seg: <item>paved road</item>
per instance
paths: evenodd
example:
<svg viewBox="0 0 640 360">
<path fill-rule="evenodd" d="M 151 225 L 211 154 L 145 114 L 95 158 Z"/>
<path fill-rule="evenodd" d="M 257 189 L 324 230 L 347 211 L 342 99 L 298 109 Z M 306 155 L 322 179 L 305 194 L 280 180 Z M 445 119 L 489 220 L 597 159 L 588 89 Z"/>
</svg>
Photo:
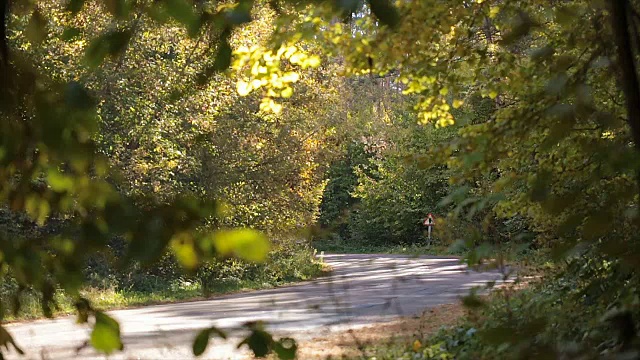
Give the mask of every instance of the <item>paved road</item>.
<svg viewBox="0 0 640 360">
<path fill-rule="evenodd" d="M 112 359 L 191 359 L 191 342 L 199 329 L 214 325 L 229 331 L 232 338 L 226 341 L 214 340 L 201 358 L 212 359 L 237 359 L 247 357 L 248 352 L 234 349 L 244 331 L 240 326 L 247 321 L 264 320 L 268 325 L 268 329 L 279 336 L 292 336 L 299 339 L 318 336 L 326 333 L 388 320 L 394 316 L 418 314 L 427 307 L 452 302 L 471 288 L 500 278 L 499 274 L 492 272 L 479 273 L 466 270 L 455 258 L 431 257 L 412 258 L 391 255 L 327 255 L 324 260 L 334 268 L 332 276 L 289 287 L 224 296 L 211 300 L 144 307 L 110 312 L 120 322 L 125 351 L 107 358 Z M 8 325 L 9 330 L 28 353 L 26 359 L 67 359 L 71 358 L 106 359 L 89 348 L 75 350 L 88 338 L 90 329 L 75 324 L 73 316 L 58 319 Z M 13 353 L 8 358 L 17 358 Z"/>
</svg>

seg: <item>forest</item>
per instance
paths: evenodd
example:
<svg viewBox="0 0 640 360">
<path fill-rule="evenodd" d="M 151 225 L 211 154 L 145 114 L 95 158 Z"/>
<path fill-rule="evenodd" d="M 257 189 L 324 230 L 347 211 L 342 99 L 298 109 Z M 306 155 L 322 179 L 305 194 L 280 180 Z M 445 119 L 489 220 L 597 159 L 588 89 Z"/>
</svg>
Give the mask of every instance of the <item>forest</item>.
<svg viewBox="0 0 640 360">
<path fill-rule="evenodd" d="M 90 344 L 107 355 L 122 350 L 119 324 L 104 311 L 114 308 L 203 298 L 243 289 L 262 289 L 313 279 L 329 272 L 316 257 L 320 253 L 395 252 L 417 254 L 458 255 L 468 266 L 519 272 L 514 289 L 481 296 L 472 291 L 461 300 L 469 312 L 457 325 L 405 346 L 381 349 L 376 359 L 640 359 L 640 228 L 640 77 L 640 1 L 630 0 L 503 1 L 499 0 L 0 0 L 0 284 L 0 358 L 23 350 L 3 323 L 72 313 L 93 327 Z M 296 348 L 256 327 L 244 342 L 259 356 L 294 359 Z M 210 336 L 222 336 L 220 329 L 206 328 L 194 339 L 194 355 L 202 354 Z M 436 215 L 433 236 L 428 236 L 423 221 L 428 212 Z"/>
</svg>

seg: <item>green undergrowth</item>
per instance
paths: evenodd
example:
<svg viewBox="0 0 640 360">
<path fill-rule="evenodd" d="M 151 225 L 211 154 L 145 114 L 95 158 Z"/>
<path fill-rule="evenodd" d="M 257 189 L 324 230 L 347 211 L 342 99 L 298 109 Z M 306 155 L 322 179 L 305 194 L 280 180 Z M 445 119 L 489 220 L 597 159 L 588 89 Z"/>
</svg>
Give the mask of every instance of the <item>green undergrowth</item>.
<svg viewBox="0 0 640 360">
<path fill-rule="evenodd" d="M 82 296 L 89 300 L 96 308 L 104 310 L 111 310 L 129 308 L 148 305 L 160 304 L 209 299 L 216 296 L 253 290 L 267 289 L 294 283 L 297 281 L 285 282 L 262 282 L 247 280 L 243 280 L 235 282 L 223 283 L 205 293 L 201 284 L 193 284 L 189 283 L 179 284 L 167 290 L 150 292 L 107 289 L 87 288 L 82 291 Z M 35 294 L 28 292 L 21 296 L 21 306 L 17 316 L 11 312 L 5 315 L 5 321 L 15 321 L 39 319 L 44 317 L 41 307 L 41 302 Z M 75 312 L 74 299 L 60 291 L 55 295 L 59 307 L 55 312 L 56 316 L 71 314 Z M 297 280 L 303 281 L 312 277 Z"/>
<path fill-rule="evenodd" d="M 396 244 L 369 244 L 336 240 L 331 241 L 323 240 L 312 244 L 319 252 L 345 254 L 386 254 L 411 255 L 418 256 L 422 255 L 447 256 L 458 256 L 462 257 L 470 252 L 468 247 L 460 242 L 448 243 L 437 241 L 431 244 L 422 243 Z M 539 268 L 544 268 L 546 263 L 548 263 L 548 250 L 543 249 L 537 250 L 529 248 L 529 244 L 516 243 L 514 242 L 484 247 L 484 252 L 490 253 L 490 255 L 502 254 L 507 258 L 509 263 L 521 268 L 526 267 L 527 271 Z"/>
<path fill-rule="evenodd" d="M 194 273 L 188 274 L 173 271 L 175 265 L 173 260 L 169 258 L 163 261 L 163 267 L 147 269 L 134 268 L 123 274 L 108 267 L 103 260 L 99 261 L 100 266 L 89 266 L 87 275 L 89 285 L 81 291 L 81 296 L 90 301 L 95 308 L 106 310 L 120 309 L 147 305 L 207 299 L 219 295 L 241 292 L 250 290 L 267 289 L 313 279 L 324 275 L 331 270 L 320 261 L 315 259 L 313 250 L 306 245 L 290 246 L 277 246 L 264 263 L 250 263 L 234 259 L 214 260 L 202 266 Z M 17 321 L 43 318 L 42 302 L 37 291 L 30 289 L 20 290 L 13 279 L 6 275 L 0 284 L 0 291 L 2 298 L 3 321 Z M 58 289 L 54 296 L 57 306 L 52 313 L 57 316 L 74 313 L 75 299 Z M 14 304 L 20 304 L 17 310 Z M 20 301 L 16 302 L 16 296 Z"/>
<path fill-rule="evenodd" d="M 388 245 L 376 244 L 366 244 L 343 242 L 328 242 L 324 241 L 313 244 L 317 249 L 326 253 L 351 254 L 389 254 L 424 255 L 460 255 L 464 253 L 445 245 L 437 244 L 392 244 Z"/>
</svg>

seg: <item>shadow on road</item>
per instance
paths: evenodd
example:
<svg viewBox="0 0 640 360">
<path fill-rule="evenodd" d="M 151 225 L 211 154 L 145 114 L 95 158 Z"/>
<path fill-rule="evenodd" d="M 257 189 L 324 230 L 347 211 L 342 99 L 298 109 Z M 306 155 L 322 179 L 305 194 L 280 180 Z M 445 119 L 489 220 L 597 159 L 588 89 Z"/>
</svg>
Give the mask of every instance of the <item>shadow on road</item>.
<svg viewBox="0 0 640 360">
<path fill-rule="evenodd" d="M 325 255 L 324 260 L 334 269 L 330 276 L 302 284 L 281 288 L 223 296 L 210 300 L 162 305 L 110 312 L 120 323 L 126 351 L 108 358 L 191 358 L 191 343 L 198 330 L 210 326 L 216 326 L 229 332 L 232 339 L 226 342 L 215 341 L 203 358 L 236 358 L 245 356 L 233 348 L 244 333 L 243 324 L 248 321 L 262 320 L 275 335 L 307 338 L 351 327 L 389 320 L 394 317 L 417 314 L 428 307 L 452 302 L 472 288 L 502 278 L 498 272 L 470 272 L 453 257 L 425 257 L 411 258 L 394 255 Z M 52 322 L 26 323 L 8 327 L 28 350 L 32 358 L 46 357 L 56 359 L 80 356 L 84 358 L 105 358 L 88 348 L 76 355 L 74 350 L 88 338 L 87 329 L 75 325 L 72 318 L 64 318 Z"/>
</svg>

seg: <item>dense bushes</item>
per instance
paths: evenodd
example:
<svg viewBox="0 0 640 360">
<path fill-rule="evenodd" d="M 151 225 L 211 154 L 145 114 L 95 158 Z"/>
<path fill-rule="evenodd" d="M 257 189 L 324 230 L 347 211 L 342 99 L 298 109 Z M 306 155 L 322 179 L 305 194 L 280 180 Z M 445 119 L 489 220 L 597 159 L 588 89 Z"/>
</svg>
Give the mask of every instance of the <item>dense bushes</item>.
<svg viewBox="0 0 640 360">
<path fill-rule="evenodd" d="M 85 269 L 86 286 L 80 291 L 99 308 L 110 308 L 195 298 L 245 289 L 255 289 L 272 287 L 292 282 L 307 280 L 322 275 L 324 270 L 322 264 L 314 259 L 314 250 L 307 245 L 284 242 L 274 247 L 264 263 L 251 263 L 236 259 L 216 259 L 203 264 L 195 272 L 185 273 L 171 254 L 165 255 L 158 263 L 151 267 L 143 267 L 135 263 L 121 269 L 114 265 L 114 256 L 92 257 Z M 11 273 L 6 273 L 0 280 L 1 317 L 18 318 L 31 318 L 43 316 L 41 296 L 35 289 L 20 287 Z M 73 311 L 74 298 L 58 288 L 55 297 L 58 311 L 65 313 Z M 19 303 L 12 299 L 20 299 Z"/>
<path fill-rule="evenodd" d="M 320 275 L 323 271 L 321 263 L 312 258 L 316 254 L 310 247 L 300 244 L 289 244 L 285 243 L 277 246 L 269 255 L 267 260 L 262 263 L 250 263 L 236 259 L 216 260 L 207 263 L 199 268 L 194 278 L 200 283 L 204 292 L 213 292 L 228 288 L 236 288 L 243 284 L 252 283 L 261 286 L 270 286 L 279 285 L 296 281 L 307 280 Z"/>
<path fill-rule="evenodd" d="M 143 267 L 138 264 L 131 265 L 124 269 L 119 269 L 111 262 L 107 256 L 91 260 L 85 271 L 89 285 L 98 288 L 112 288 L 123 291 L 146 292 L 162 291 L 177 283 L 197 284 L 202 291 L 204 295 L 252 285 L 259 287 L 279 285 L 284 283 L 309 279 L 319 275 L 322 271 L 321 264 L 314 259 L 314 252 L 308 245 L 301 243 L 292 243 L 286 242 L 278 242 L 269 254 L 266 261 L 259 263 L 253 263 L 235 258 L 223 259 L 214 259 L 202 264 L 192 272 L 185 272 L 181 269 L 174 256 L 168 253 L 158 262 L 151 267 Z"/>
<path fill-rule="evenodd" d="M 358 170 L 370 173 L 369 169 L 366 170 L 362 168 L 369 166 L 372 155 L 367 149 L 364 143 L 354 141 L 347 144 L 345 154 L 341 157 L 335 160 L 330 166 L 326 175 L 328 179 L 323 192 L 318 223 L 323 227 L 329 230 L 334 235 L 345 239 L 349 237 L 349 224 L 351 220 L 351 212 L 356 204 L 358 204 L 358 200 L 353 193 L 358 184 Z"/>
<path fill-rule="evenodd" d="M 421 127 L 410 117 L 397 115 L 398 123 L 385 134 L 375 141 L 371 138 L 350 146 L 341 160 L 334 163 L 328 173 L 329 180 L 324 193 L 320 217 L 321 225 L 332 231 L 324 237 L 325 242 L 340 241 L 355 245 L 385 245 L 422 243 L 426 241 L 422 221 L 428 212 L 437 213 L 438 203 L 448 193 L 447 170 L 443 166 L 435 167 L 423 158 L 426 150 L 437 146 L 443 137 L 450 137 L 456 132 L 451 129 L 434 129 Z M 319 241 L 318 246 L 322 247 L 323 242 Z"/>
<path fill-rule="evenodd" d="M 118 307 L 164 301 L 179 300 L 248 288 L 261 288 L 275 286 L 290 282 L 310 279 L 323 273 L 322 265 L 314 259 L 313 249 L 305 243 L 296 242 L 290 239 L 277 240 L 264 263 L 252 263 L 236 259 L 214 259 L 201 265 L 193 272 L 184 272 L 173 254 L 168 252 L 151 266 L 142 266 L 140 262 L 127 263 L 124 267 L 121 261 L 124 255 L 127 244 L 121 237 L 112 237 L 106 250 L 88 258 L 82 269 L 85 287 L 80 291 L 98 307 Z M 12 272 L 3 267 L 0 279 L 0 317 L 23 318 L 39 317 L 43 315 L 42 296 L 37 289 L 21 286 Z M 0 230 L 4 236 L 12 236 L 17 246 L 26 236 L 35 238 L 45 235 L 55 235 L 74 229 L 67 221 L 52 218 L 43 226 L 39 226 L 25 215 L 4 209 L 0 211 Z M 58 310 L 64 312 L 72 312 L 74 300 L 59 288 L 54 298 L 57 302 Z"/>
<path fill-rule="evenodd" d="M 326 231 L 315 243 L 319 248 L 326 249 L 346 248 L 374 246 L 392 246 L 400 244 L 428 243 L 423 220 L 429 212 L 435 214 L 438 220 L 433 235 L 432 243 L 442 245 L 451 244 L 461 240 L 475 244 L 488 240 L 494 243 L 521 241 L 515 237 L 526 229 L 522 217 L 516 215 L 509 218 L 498 218 L 491 209 L 498 199 L 487 202 L 482 199 L 487 181 L 480 179 L 463 188 L 451 186 L 449 179 L 457 175 L 457 168 L 450 168 L 447 163 L 447 146 L 455 140 L 462 125 L 443 128 L 424 127 L 418 124 L 414 115 L 399 112 L 395 115 L 396 123 L 374 136 L 364 138 L 362 142 L 350 145 L 344 152 L 343 157 L 332 164 L 327 174 L 328 180 L 323 196 L 319 221 Z M 492 102 L 475 98 L 466 110 L 457 110 L 456 115 L 462 124 L 477 123 L 488 120 L 493 109 Z M 463 201 L 467 202 L 463 214 L 456 206 Z M 469 211 L 472 206 L 478 210 Z"/>
</svg>

